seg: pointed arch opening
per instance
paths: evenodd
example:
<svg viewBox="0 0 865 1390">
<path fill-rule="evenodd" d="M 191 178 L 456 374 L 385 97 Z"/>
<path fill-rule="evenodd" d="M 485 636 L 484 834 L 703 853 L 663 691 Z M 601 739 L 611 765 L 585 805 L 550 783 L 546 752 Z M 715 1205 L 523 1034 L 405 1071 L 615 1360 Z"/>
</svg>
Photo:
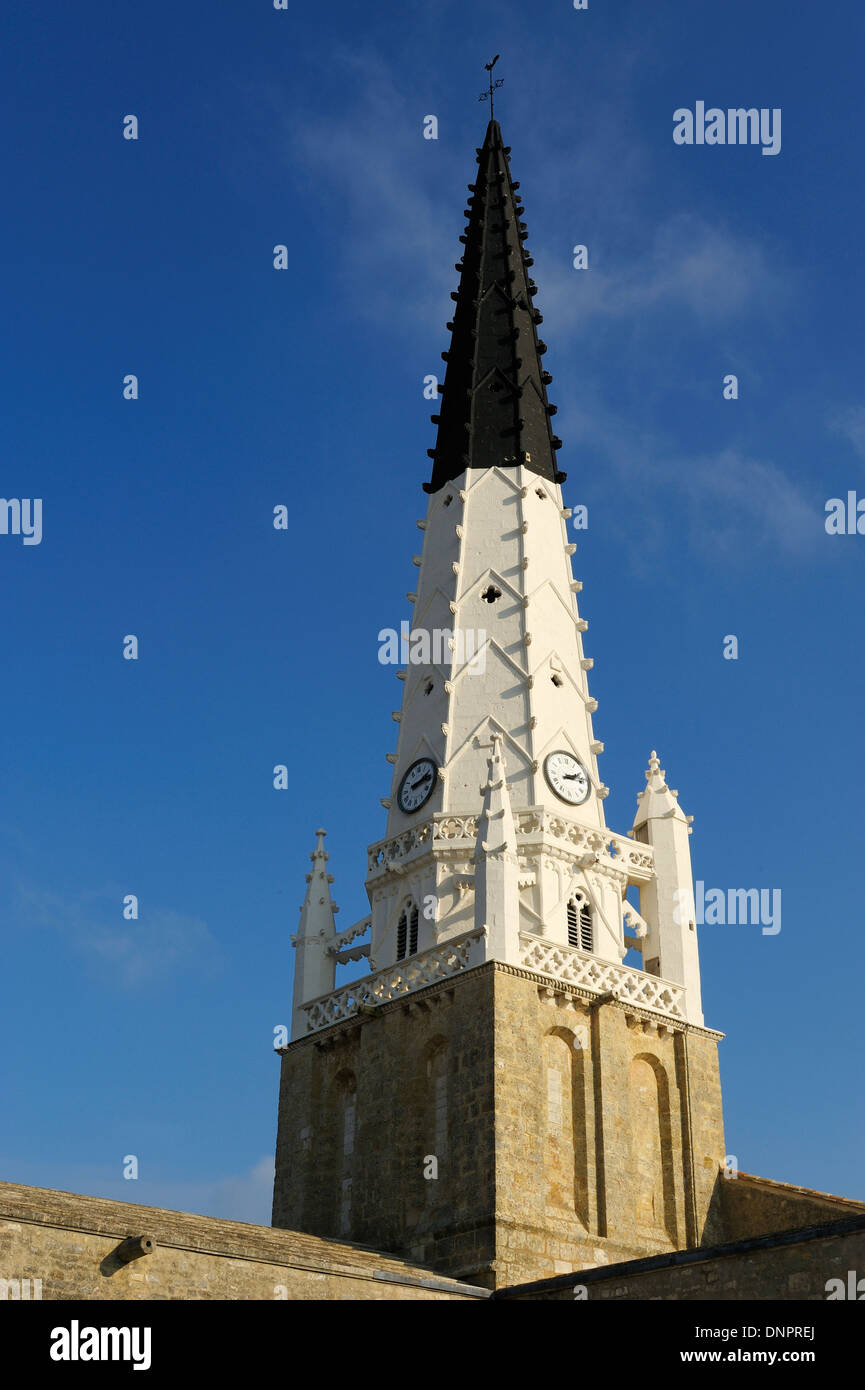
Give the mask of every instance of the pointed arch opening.
<svg viewBox="0 0 865 1390">
<path fill-rule="evenodd" d="M 661 1061 L 651 1053 L 641 1053 L 631 1060 L 629 1079 L 630 1131 L 631 1141 L 631 1188 L 634 1204 L 633 1219 L 638 1229 L 657 1238 L 666 1239 L 676 1248 L 678 1238 L 677 1229 L 669 1078 Z"/>
<path fill-rule="evenodd" d="M 573 1030 L 555 1026 L 544 1034 L 542 1052 L 543 1075 L 542 1092 L 545 1103 L 544 1165 L 547 1205 L 551 1215 L 575 1219 L 588 1230 L 587 1135 L 584 1096 L 585 1089 L 584 1056 Z"/>
<path fill-rule="evenodd" d="M 567 905 L 567 932 L 569 945 L 590 953 L 594 951 L 594 925 L 592 909 L 583 891 L 578 889 L 570 898 Z"/>
<path fill-rule="evenodd" d="M 335 1161 L 333 1169 L 337 1183 L 335 1208 L 336 1216 L 336 1235 L 349 1236 L 352 1226 L 352 1196 L 357 1118 L 357 1078 L 352 1070 L 345 1068 L 339 1071 L 334 1079 L 334 1089 L 335 1093 L 333 1111 L 335 1125 L 333 1137 L 335 1145 Z"/>
<path fill-rule="evenodd" d="M 400 961 L 416 954 L 418 949 L 419 909 L 413 899 L 408 899 L 402 908 L 397 922 L 396 945 L 396 960 Z"/>
<path fill-rule="evenodd" d="M 450 1107 L 454 1097 L 452 1075 L 453 1060 L 449 1040 L 444 1034 L 436 1034 L 420 1045 L 411 1058 L 410 1071 L 412 1105 L 407 1113 L 406 1152 L 412 1152 L 411 1176 L 406 1185 L 406 1223 L 414 1238 L 424 1239 L 440 1208 L 447 1206 L 451 1193 L 448 1164 Z"/>
</svg>

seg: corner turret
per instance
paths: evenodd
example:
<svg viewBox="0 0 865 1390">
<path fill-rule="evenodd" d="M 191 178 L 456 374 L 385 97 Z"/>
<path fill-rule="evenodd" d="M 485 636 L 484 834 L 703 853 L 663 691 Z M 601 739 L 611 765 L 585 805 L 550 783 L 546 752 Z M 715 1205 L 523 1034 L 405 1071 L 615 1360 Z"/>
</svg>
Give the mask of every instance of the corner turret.
<svg viewBox="0 0 865 1390">
<path fill-rule="evenodd" d="M 685 986 L 687 1019 L 694 1024 L 703 1025 L 693 883 L 689 844 L 692 817 L 685 816 L 678 802 L 678 792 L 668 787 L 658 756 L 653 749 L 646 774 L 646 789 L 638 795 L 638 807 L 633 826 L 633 837 L 653 847 L 655 877 L 640 889 L 640 910 L 648 929 L 643 945 L 643 959 L 648 972 Z"/>
</svg>

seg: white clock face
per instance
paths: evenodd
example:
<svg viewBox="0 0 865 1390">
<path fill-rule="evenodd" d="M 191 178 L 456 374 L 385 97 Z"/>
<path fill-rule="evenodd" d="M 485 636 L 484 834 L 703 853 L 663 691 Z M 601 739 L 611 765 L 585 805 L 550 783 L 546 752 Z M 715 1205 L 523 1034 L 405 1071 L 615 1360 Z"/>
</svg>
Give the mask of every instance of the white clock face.
<svg viewBox="0 0 865 1390">
<path fill-rule="evenodd" d="M 579 805 L 589 797 L 590 783 L 588 775 L 582 764 L 570 753 L 563 751 L 555 751 L 547 756 L 544 763 L 544 772 L 549 785 L 559 798 L 572 805 Z"/>
<path fill-rule="evenodd" d="M 398 805 L 403 812 L 409 814 L 419 809 L 429 798 L 435 786 L 437 770 L 435 763 L 429 758 L 421 758 L 410 766 L 403 777 L 398 792 Z"/>
</svg>

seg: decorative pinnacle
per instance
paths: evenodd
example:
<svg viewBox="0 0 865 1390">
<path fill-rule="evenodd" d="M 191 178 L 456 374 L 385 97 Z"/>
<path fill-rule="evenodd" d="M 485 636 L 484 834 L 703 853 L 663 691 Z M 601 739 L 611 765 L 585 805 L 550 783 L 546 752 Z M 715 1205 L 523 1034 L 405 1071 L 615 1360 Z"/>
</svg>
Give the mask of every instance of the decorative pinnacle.
<svg viewBox="0 0 865 1390">
<path fill-rule="evenodd" d="M 324 838 L 327 833 L 324 829 L 318 829 L 315 833 L 317 839 L 317 843 L 315 849 L 310 855 L 310 860 L 314 862 L 320 859 L 328 860 L 329 856 L 324 847 Z"/>
<path fill-rule="evenodd" d="M 656 751 L 652 750 L 649 761 L 649 768 L 645 774 L 647 786 L 637 796 L 637 810 L 634 823 L 634 831 L 647 822 L 671 817 L 683 823 L 687 820 L 678 802 L 678 791 L 669 787 L 666 781 L 666 771 L 662 768 Z"/>
<path fill-rule="evenodd" d="M 479 744 L 491 750 L 487 760 L 488 772 L 486 784 L 480 787 L 480 791 L 484 799 L 478 830 L 478 850 L 485 855 L 516 852 L 515 828 L 509 796 L 503 745 L 504 741 L 501 731 L 492 731 L 490 744 Z M 494 844 L 491 838 L 494 823 L 500 823 L 495 833 L 501 843 Z"/>
<path fill-rule="evenodd" d="M 316 849 L 309 855 L 314 871 L 305 875 L 307 889 L 300 910 L 301 916 L 297 937 L 304 944 L 321 937 L 331 937 L 335 932 L 334 914 L 340 909 L 331 900 L 330 887 L 334 881 L 333 875 L 327 872 L 328 853 L 324 849 L 325 830 L 320 828 L 315 832 L 317 839 Z"/>
<path fill-rule="evenodd" d="M 488 790 L 504 784 L 505 770 L 503 747 L 503 734 L 499 731 L 491 731 L 491 740 L 489 744 L 478 743 L 477 747 L 490 749 L 490 755 L 487 760 L 488 772 L 486 783 L 479 788 L 482 795 Z M 502 780 L 493 782 L 493 778 L 496 774 L 500 774 Z"/>
</svg>

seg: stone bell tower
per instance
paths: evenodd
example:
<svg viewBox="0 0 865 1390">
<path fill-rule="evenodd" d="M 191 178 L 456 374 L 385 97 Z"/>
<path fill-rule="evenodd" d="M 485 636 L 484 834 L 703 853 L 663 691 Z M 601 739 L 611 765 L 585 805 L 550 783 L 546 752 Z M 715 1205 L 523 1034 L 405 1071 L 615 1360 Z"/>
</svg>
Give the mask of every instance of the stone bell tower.
<svg viewBox="0 0 865 1390">
<path fill-rule="evenodd" d="M 498 1287 L 602 1263 L 707 1243 L 717 1236 L 714 1196 L 724 1155 L 716 1034 L 703 1025 L 688 836 L 691 828 L 653 753 L 630 836 L 606 826 L 592 696 L 570 542 L 550 402 L 521 199 L 498 123 L 490 120 L 470 194 L 441 401 L 428 497 L 411 623 L 401 639 L 401 689 L 385 837 L 369 847 L 369 916 L 338 932 L 320 831 L 297 935 L 292 1040 L 283 1050 L 273 1225 L 368 1243 L 464 1279 Z M 336 965 L 363 961 L 368 973 L 337 988 Z"/>
</svg>

